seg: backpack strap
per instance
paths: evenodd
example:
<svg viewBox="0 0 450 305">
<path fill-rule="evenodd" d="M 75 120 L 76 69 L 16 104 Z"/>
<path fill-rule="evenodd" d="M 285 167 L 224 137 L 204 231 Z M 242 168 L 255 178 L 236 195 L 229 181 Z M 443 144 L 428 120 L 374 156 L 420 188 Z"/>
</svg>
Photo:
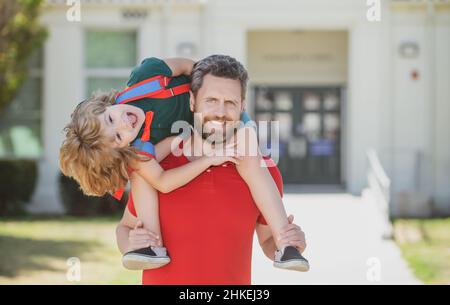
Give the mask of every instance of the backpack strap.
<svg viewBox="0 0 450 305">
<path fill-rule="evenodd" d="M 121 92 L 117 95 L 115 103 L 120 104 L 131 102 L 139 99 L 146 98 L 163 99 L 189 92 L 190 88 L 190 84 L 184 84 L 171 88 L 166 88 L 172 78 L 167 77 L 165 76 L 159 75 L 154 77 L 147 79 L 127 88 Z"/>
</svg>

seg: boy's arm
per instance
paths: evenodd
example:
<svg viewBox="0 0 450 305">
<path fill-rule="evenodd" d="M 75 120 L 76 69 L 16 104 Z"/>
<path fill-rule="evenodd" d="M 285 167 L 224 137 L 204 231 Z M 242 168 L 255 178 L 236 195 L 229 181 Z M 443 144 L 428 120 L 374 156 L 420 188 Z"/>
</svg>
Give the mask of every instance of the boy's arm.
<svg viewBox="0 0 450 305">
<path fill-rule="evenodd" d="M 238 163 L 238 157 L 228 156 L 204 156 L 179 167 L 168 170 L 164 170 L 157 161 L 153 159 L 145 162 L 137 162 L 133 168 L 135 168 L 137 173 L 157 190 L 163 193 L 167 193 L 188 183 L 211 166 L 215 165 L 219 165 L 225 162 L 232 162 L 236 164 Z"/>
<path fill-rule="evenodd" d="M 159 162 L 165 159 L 172 151 L 172 149 L 174 149 L 178 148 L 182 140 L 183 140 L 181 136 L 172 136 L 166 138 L 155 145 L 156 160 Z"/>
<path fill-rule="evenodd" d="M 193 60 L 185 58 L 167 58 L 169 59 L 164 59 L 164 62 L 168 65 L 172 72 L 172 76 L 186 75 L 190 75 L 192 71 L 194 63 L 195 63 Z"/>
</svg>

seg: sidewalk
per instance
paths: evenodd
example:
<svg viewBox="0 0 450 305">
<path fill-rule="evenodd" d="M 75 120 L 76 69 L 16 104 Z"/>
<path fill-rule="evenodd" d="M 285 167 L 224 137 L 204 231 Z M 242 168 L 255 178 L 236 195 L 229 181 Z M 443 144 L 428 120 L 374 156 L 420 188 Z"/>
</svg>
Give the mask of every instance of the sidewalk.
<svg viewBox="0 0 450 305">
<path fill-rule="evenodd" d="M 308 247 L 304 254 L 310 262 L 311 270 L 306 273 L 280 270 L 272 267 L 271 263 L 264 255 L 257 241 L 255 233 L 253 253 L 252 284 L 421 284 L 413 275 L 406 263 L 401 257 L 400 251 L 393 241 L 381 239 L 380 219 L 374 207 L 360 197 L 353 196 L 349 194 L 335 193 L 333 194 L 286 194 L 283 199 L 286 207 L 287 213 L 295 215 L 295 222 L 301 226 L 306 235 Z"/>
</svg>

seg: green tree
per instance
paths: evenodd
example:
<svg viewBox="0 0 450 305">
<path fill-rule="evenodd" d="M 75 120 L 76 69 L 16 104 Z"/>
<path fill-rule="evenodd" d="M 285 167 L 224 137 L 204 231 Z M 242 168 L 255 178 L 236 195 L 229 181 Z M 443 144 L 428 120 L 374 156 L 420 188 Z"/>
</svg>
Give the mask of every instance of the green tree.
<svg viewBox="0 0 450 305">
<path fill-rule="evenodd" d="M 0 0 L 0 112 L 5 109 L 12 100 L 25 79 L 27 75 L 27 60 L 36 49 L 41 47 L 47 35 L 47 31 L 39 22 L 38 18 L 43 5 L 44 0 Z"/>
</svg>

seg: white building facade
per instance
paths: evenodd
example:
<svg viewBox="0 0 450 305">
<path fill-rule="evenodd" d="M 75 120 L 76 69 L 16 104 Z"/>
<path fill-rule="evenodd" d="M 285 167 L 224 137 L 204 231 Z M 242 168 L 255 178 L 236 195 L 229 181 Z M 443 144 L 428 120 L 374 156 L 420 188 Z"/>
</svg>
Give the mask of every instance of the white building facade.
<svg viewBox="0 0 450 305">
<path fill-rule="evenodd" d="M 48 26 L 49 34 L 43 51 L 41 93 L 42 100 L 40 174 L 31 209 L 35 211 L 62 212 L 57 185 L 59 148 L 63 138 L 62 130 L 75 106 L 94 89 L 122 88 L 133 66 L 148 56 L 165 57 L 183 56 L 198 59 L 216 53 L 231 55 L 248 67 L 251 80 L 247 93 L 248 111 L 257 120 L 278 120 L 280 124 L 280 165 L 286 184 L 326 184 L 339 185 L 357 196 L 367 185 L 367 149 L 372 148 L 377 151 L 383 166 L 391 180 L 392 216 L 425 216 L 450 214 L 450 5 L 448 1 L 380 1 L 380 21 L 367 19 L 368 11 L 377 3 L 369 5 L 360 0 L 245 0 L 191 0 L 81 1 L 81 21 L 68 21 L 67 14 L 73 17 L 73 6 L 56 0 L 50 1 L 41 22 Z"/>
</svg>

